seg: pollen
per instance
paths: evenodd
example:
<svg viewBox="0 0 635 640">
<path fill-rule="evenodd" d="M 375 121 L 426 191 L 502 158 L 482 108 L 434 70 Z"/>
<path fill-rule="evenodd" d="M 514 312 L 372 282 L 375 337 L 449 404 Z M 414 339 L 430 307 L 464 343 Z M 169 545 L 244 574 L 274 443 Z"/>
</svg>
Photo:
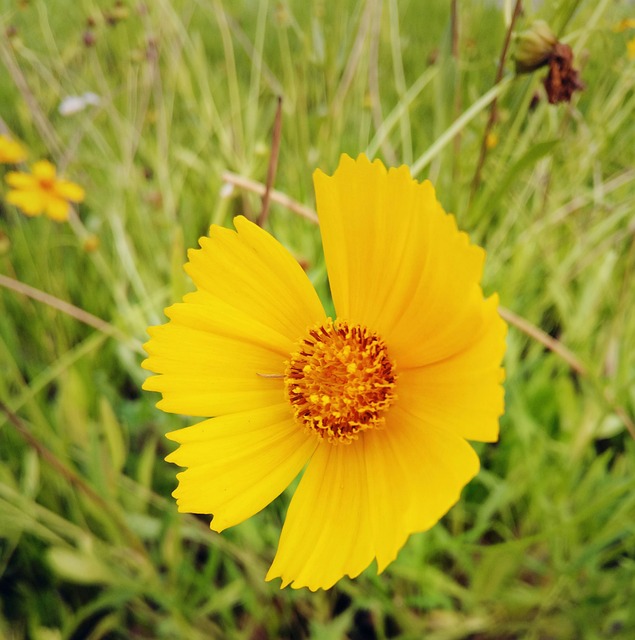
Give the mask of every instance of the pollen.
<svg viewBox="0 0 635 640">
<path fill-rule="evenodd" d="M 298 350 L 293 354 L 287 365 L 285 373 L 285 389 L 297 421 L 305 427 L 331 443 L 350 443 L 358 438 L 358 434 L 363 430 L 383 427 L 385 422 L 384 413 L 395 399 L 395 369 L 383 340 L 363 326 L 329 319 L 324 323 L 313 327 L 299 344 Z"/>
</svg>

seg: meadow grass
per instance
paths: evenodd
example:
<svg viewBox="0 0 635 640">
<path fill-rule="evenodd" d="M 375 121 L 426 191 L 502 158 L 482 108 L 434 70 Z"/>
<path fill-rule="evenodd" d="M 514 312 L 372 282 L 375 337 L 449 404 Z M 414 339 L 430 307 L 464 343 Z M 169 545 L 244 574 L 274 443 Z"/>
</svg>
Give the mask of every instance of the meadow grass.
<svg viewBox="0 0 635 640">
<path fill-rule="evenodd" d="M 635 410 L 635 60 L 628 59 L 626 43 L 635 33 L 613 30 L 621 18 L 634 17 L 632 3 L 603 0 L 527 2 L 515 30 L 543 18 L 573 50 L 585 87 L 569 104 L 548 105 L 541 82 L 545 69 L 516 78 L 508 55 L 501 84 L 493 84 L 514 2 L 462 2 L 453 21 L 450 1 L 301 2 L 155 0 L 151 2 L 0 0 L 0 116 L 4 126 L 27 145 L 31 159 L 48 157 L 71 179 L 85 186 L 87 198 L 67 225 L 25 217 L 3 201 L 0 211 L 0 437 L 0 638 L 46 640 L 91 638 L 311 638 L 552 639 L 635 638 L 635 449 L 632 430 Z M 223 172 L 265 182 L 277 96 L 283 96 L 283 125 L 275 188 L 308 208 L 314 207 L 311 173 L 317 166 L 331 173 L 341 153 L 377 155 L 390 164 L 408 163 L 418 179 L 432 178 L 441 203 L 488 253 L 484 290 L 499 291 L 503 307 L 517 315 L 508 335 L 506 405 L 499 444 L 478 446 L 483 468 L 448 515 L 430 531 L 412 536 L 394 563 L 379 577 L 374 567 L 326 592 L 282 590 L 262 580 L 276 548 L 289 494 L 250 520 L 219 535 L 208 530 L 208 518 L 178 514 L 172 497 L 176 468 L 162 460 L 172 447 L 163 433 L 195 421 L 157 411 L 155 394 L 140 392 L 146 326 L 164 322 L 162 309 L 192 288 L 182 270 L 187 251 L 213 222 L 229 226 L 234 215 L 258 216 L 261 198 L 245 189 L 223 187 Z M 303 263 L 327 307 L 329 294 L 318 228 L 295 212 L 273 201 L 267 227 Z M 61 99 L 89 91 L 99 94 L 102 103 L 66 117 L 57 112 Z M 478 159 L 494 97 L 497 116 L 478 182 Z"/>
</svg>

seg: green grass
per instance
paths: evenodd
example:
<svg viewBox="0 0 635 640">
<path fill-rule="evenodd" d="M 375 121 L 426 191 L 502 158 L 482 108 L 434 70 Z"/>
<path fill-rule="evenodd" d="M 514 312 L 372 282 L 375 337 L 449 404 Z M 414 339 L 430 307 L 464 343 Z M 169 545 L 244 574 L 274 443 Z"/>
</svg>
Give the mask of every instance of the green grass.
<svg viewBox="0 0 635 640">
<path fill-rule="evenodd" d="M 498 93 L 497 146 L 488 152 L 478 187 L 471 188 L 492 100 L 481 100 L 492 88 L 507 26 L 497 2 L 460 2 L 458 57 L 452 55 L 450 3 L 397 1 L 328 3 L 185 1 L 125 2 L 126 13 L 112 26 L 103 18 L 118 8 L 107 0 L 0 0 L 0 28 L 15 27 L 15 36 L 1 39 L 0 117 L 36 158 L 49 157 L 88 192 L 72 225 L 28 218 L 0 203 L 0 273 L 83 309 L 109 324 L 100 330 L 14 289 L 0 288 L 0 398 L 14 417 L 0 416 L 0 638 L 42 640 L 96 638 L 313 638 L 550 639 L 635 638 L 635 445 L 625 426 L 635 413 L 635 123 L 635 62 L 625 52 L 635 32 L 615 33 L 612 26 L 632 10 L 626 2 L 567 0 L 550 3 L 527 2 L 518 29 L 542 17 L 573 47 L 586 89 L 568 105 L 530 104 L 545 70 L 515 79 L 510 59 Z M 195 421 L 155 410 L 156 395 L 140 391 L 145 327 L 163 322 L 162 309 L 191 287 L 181 269 L 186 252 L 213 222 L 229 225 L 233 214 L 258 215 L 260 198 L 240 189 L 221 195 L 224 170 L 265 182 L 277 95 L 284 96 L 283 134 L 275 188 L 309 207 L 314 207 L 311 174 L 317 166 L 331 173 L 341 153 L 369 152 L 392 164 L 408 163 L 435 183 L 440 201 L 488 252 L 485 289 L 500 292 L 501 304 L 568 347 L 584 370 L 515 327 L 509 329 L 505 412 L 499 444 L 479 446 L 483 469 L 448 515 L 429 532 L 414 535 L 382 576 L 371 567 L 357 580 L 344 579 L 329 592 L 285 591 L 262 581 L 276 546 L 289 495 L 221 536 L 208 530 L 208 519 L 178 514 L 172 497 L 176 469 L 162 460 L 171 448 L 163 433 Z M 317 228 L 274 202 L 267 227 L 302 261 L 327 305 L 327 283 Z M 60 99 L 88 91 L 100 94 L 103 103 L 68 118 L 57 113 Z M 94 47 L 82 43 L 91 17 Z M 89 251 L 85 240 L 95 235 L 100 246 Z"/>
</svg>

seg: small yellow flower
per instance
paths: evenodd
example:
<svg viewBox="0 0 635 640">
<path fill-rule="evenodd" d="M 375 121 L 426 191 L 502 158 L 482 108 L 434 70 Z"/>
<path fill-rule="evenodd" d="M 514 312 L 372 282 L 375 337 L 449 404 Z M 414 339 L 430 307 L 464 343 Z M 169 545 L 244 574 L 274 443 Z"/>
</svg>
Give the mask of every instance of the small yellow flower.
<svg viewBox="0 0 635 640">
<path fill-rule="evenodd" d="M 83 250 L 88 253 L 94 252 L 98 250 L 100 245 L 100 240 L 98 235 L 94 234 L 90 234 L 84 239 L 83 246 Z"/>
<path fill-rule="evenodd" d="M 627 42 L 627 53 L 629 60 L 635 60 L 635 37 Z"/>
<path fill-rule="evenodd" d="M 7 164 L 16 164 L 22 162 L 26 159 L 27 155 L 26 149 L 24 148 L 22 144 L 5 136 L 5 135 L 0 134 L 0 163 Z"/>
<path fill-rule="evenodd" d="M 16 206 L 24 213 L 29 216 L 37 216 L 43 213 L 55 221 L 67 221 L 70 211 L 70 202 L 77 203 L 84 201 L 85 193 L 82 187 L 70 181 L 56 178 L 56 167 L 48 161 L 42 160 L 33 164 L 31 173 L 21 172 L 9 172 L 5 178 L 8 185 L 12 188 L 6 196 L 6 201 Z"/>
<path fill-rule="evenodd" d="M 635 18 L 625 18 L 620 21 L 613 26 L 613 31 L 617 33 L 623 32 L 630 29 L 635 29 Z"/>
<path fill-rule="evenodd" d="M 497 146 L 499 142 L 499 138 L 497 134 L 493 132 L 491 132 L 487 134 L 485 144 L 486 142 L 486 148 L 489 150 L 493 149 Z"/>
<path fill-rule="evenodd" d="M 381 162 L 343 156 L 332 178 L 318 170 L 314 175 L 318 212 L 336 319 L 328 317 L 306 274 L 292 256 L 269 234 L 240 215 L 234 219 L 235 231 L 212 225 L 209 238 L 200 238 L 200 249 L 190 251 L 186 269 L 198 289 L 166 310 L 169 323 L 151 328 L 144 367 L 158 374 L 147 379 L 143 388 L 163 393 L 158 406 L 165 411 L 207 417 L 204 422 L 167 434 L 181 446 L 166 459 L 183 467 L 175 494 L 180 512 L 213 514 L 211 529 L 219 532 L 248 518 L 277 498 L 304 468 L 304 473 L 289 506 L 276 555 L 266 579 L 282 578 L 282 587 L 329 588 L 345 575 L 356 577 L 376 558 L 379 573 L 393 561 L 411 533 L 431 528 L 459 499 L 462 489 L 479 471 L 479 459 L 467 440 L 492 442 L 498 439 L 498 419 L 504 408 L 501 361 L 505 348 L 506 325 L 497 313 L 498 296 L 484 297 L 480 282 L 486 253 L 458 230 L 454 217 L 443 212 L 430 182 L 416 183 L 405 166 L 387 171 Z"/>
</svg>

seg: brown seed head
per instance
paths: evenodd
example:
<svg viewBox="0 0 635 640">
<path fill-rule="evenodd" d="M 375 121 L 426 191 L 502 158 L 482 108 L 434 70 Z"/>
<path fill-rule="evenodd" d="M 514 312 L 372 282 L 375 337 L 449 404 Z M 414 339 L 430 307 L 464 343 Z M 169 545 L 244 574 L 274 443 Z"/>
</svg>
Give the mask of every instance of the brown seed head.
<svg viewBox="0 0 635 640">
<path fill-rule="evenodd" d="M 563 102 L 570 102 L 573 94 L 576 90 L 580 90 L 584 89 L 584 85 L 580 79 L 578 70 L 573 67 L 573 54 L 571 48 L 567 45 L 559 42 L 554 46 L 554 51 L 549 61 L 549 72 L 544 81 L 544 85 L 547 92 L 548 99 L 551 104 Z"/>
</svg>

